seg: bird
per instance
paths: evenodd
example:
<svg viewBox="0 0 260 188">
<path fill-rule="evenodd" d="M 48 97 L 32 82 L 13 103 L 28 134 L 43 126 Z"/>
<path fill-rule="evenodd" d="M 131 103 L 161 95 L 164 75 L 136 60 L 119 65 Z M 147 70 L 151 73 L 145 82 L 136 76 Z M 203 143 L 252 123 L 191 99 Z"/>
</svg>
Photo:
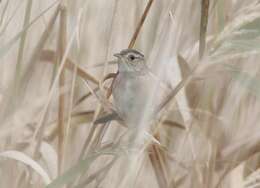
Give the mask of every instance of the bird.
<svg viewBox="0 0 260 188">
<path fill-rule="evenodd" d="M 109 121 L 116 120 L 123 122 L 128 126 L 136 126 L 141 123 L 145 115 L 149 114 L 153 114 L 153 102 L 149 101 L 152 94 L 152 88 L 151 84 L 153 83 L 154 79 L 151 75 L 148 67 L 146 64 L 146 59 L 142 53 L 134 49 L 124 49 L 119 53 L 113 54 L 117 59 L 118 69 L 118 73 L 114 80 L 112 84 L 112 94 L 115 108 L 115 112 L 106 115 L 97 119 L 94 123 L 95 124 L 105 123 Z"/>
</svg>

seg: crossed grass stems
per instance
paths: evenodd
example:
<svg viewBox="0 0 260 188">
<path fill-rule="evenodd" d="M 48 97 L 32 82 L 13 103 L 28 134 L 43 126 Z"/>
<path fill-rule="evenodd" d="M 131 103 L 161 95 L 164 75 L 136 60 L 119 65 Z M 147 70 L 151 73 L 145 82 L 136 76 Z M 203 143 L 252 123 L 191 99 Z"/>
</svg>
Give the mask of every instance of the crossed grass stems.
<svg viewBox="0 0 260 188">
<path fill-rule="evenodd" d="M 43 61 L 52 63 L 53 62 L 57 64 L 61 61 L 64 56 L 66 45 L 66 22 L 67 18 L 66 11 L 66 7 L 62 6 L 59 7 L 60 11 L 60 27 L 58 47 L 56 52 L 48 50 L 41 50 L 40 60 Z M 165 162 L 166 160 L 164 152 L 157 144 L 150 143 L 148 148 L 149 152 L 149 157 L 155 172 L 160 187 L 167 187 L 169 184 L 167 180 L 165 169 Z M 65 127 L 64 120 L 64 108 L 65 98 L 63 94 L 60 94 L 59 101 L 59 112 L 58 125 L 57 129 L 52 131 L 50 138 L 54 138 L 56 130 L 58 133 L 58 142 L 59 174 L 62 170 L 61 168 L 63 160 L 64 147 L 63 143 L 64 143 L 65 132 L 64 127 Z M 74 62 L 67 58 L 65 60 L 65 65 L 60 75 L 59 81 L 60 89 L 64 88 L 65 81 L 65 77 L 64 70 L 67 69 L 75 73 L 82 78 L 87 82 L 89 81 L 95 84 L 100 84 L 97 80 Z M 203 7 L 202 11 L 201 24 L 200 41 L 199 58 L 202 58 L 205 48 L 205 41 L 207 26 L 207 18 L 209 3 L 209 1 L 203 1 L 202 7 Z M 153 3 L 153 0 L 150 0 L 147 5 L 130 42 L 128 48 L 133 48 L 136 41 L 140 32 L 144 22 Z M 186 77 L 188 78 L 183 79 L 164 101 L 160 107 L 160 109 L 165 108 L 183 87 L 189 82 L 191 77 Z M 87 148 L 93 148 L 94 143 L 90 144 L 96 131 L 97 127 L 93 125 L 85 142 L 84 146 L 80 155 L 79 160 L 82 160 L 87 153 Z M 109 79 L 114 79 L 117 75 L 117 73 L 111 73 L 106 75 L 99 86 L 81 98 L 76 102 L 76 106 L 91 96 L 95 95 L 96 91 L 100 89 L 100 85 L 103 89 L 103 83 Z M 82 183 L 77 186 L 85 185 L 89 183 L 91 179 L 97 175 L 105 169 L 109 170 L 112 165 L 115 161 L 115 157 L 110 163 Z M 74 114 L 74 116 L 81 115 L 89 115 L 90 117 L 95 119 L 98 115 L 94 116 L 94 114 L 99 114 L 102 109 L 100 108 L 95 112 L 93 111 L 89 112 L 85 112 Z M 166 120 L 164 121 L 159 121 L 158 124 L 164 123 L 164 124 L 183 129 L 186 127 L 177 123 Z M 101 136 L 102 132 L 107 128 L 104 127 L 98 130 L 97 137 L 93 140 L 96 140 L 96 144 L 100 141 L 98 136 Z M 107 89 L 106 97 L 109 98 L 112 92 L 112 88 L 113 80 L 112 83 Z M 160 139 L 159 136 L 155 130 L 154 135 L 159 143 Z M 196 70 L 196 66 L 191 73 L 192 74 Z"/>
<path fill-rule="evenodd" d="M 60 5 L 48 25 L 46 30 L 43 34 L 32 57 L 30 62 L 34 61 L 38 58 L 42 61 L 61 65 L 64 61 L 64 68 L 61 69 L 59 83 L 60 91 L 63 91 L 65 77 L 64 73 L 65 69 L 72 71 L 75 75 L 79 76 L 88 82 L 92 82 L 98 86 L 91 92 L 87 94 L 77 101 L 76 104 L 79 104 L 91 96 L 99 89 L 99 82 L 92 76 L 74 62 L 67 58 L 66 45 L 67 47 L 66 34 L 66 22 L 67 24 L 66 6 Z M 161 187 L 165 187 L 169 185 L 167 174 L 165 172 L 165 154 L 164 150 L 152 142 L 148 148 L 150 160 L 155 172 L 158 183 Z M 59 107 L 58 126 L 56 132 L 55 130 L 50 134 L 50 138 L 54 138 L 58 132 L 58 139 L 59 173 L 61 176 L 63 169 L 62 169 L 64 158 L 64 148 L 66 136 L 65 123 L 68 120 L 65 118 L 64 105 L 66 99 L 63 94 L 60 94 L 59 101 Z M 89 150 L 95 146 L 100 145 L 102 137 L 107 129 L 108 126 L 104 126 L 97 130 L 97 127 L 92 125 L 89 135 L 87 137 L 86 141 L 79 159 L 82 160 L 88 157 Z M 207 28 L 209 1 L 204 0 L 202 4 L 200 39 L 199 58 L 202 58 L 205 50 L 205 41 Z M 59 35 L 58 43 L 56 52 L 48 50 L 43 50 L 44 44 L 48 38 L 54 24 L 57 19 L 58 15 L 60 16 Z M 153 0 L 150 0 L 139 23 L 131 41 L 128 47 L 132 48 L 136 41 L 141 30 L 142 26 L 153 3 Z M 171 93 L 165 102 L 165 105 L 169 104 L 170 102 L 183 87 L 190 81 L 190 77 L 188 77 L 183 79 Z M 80 185 L 85 185 L 92 181 L 96 177 L 101 174 L 104 175 L 112 166 L 116 159 L 114 158 L 110 163 L 96 173 L 79 184 Z M 44 126 L 41 126 L 39 131 L 37 133 L 36 138 L 39 146 L 43 135 Z M 94 119 L 101 110 L 100 108 L 95 112 L 83 112 L 80 114 L 73 114 L 76 115 L 90 115 L 91 119 L 93 118 L 93 114 L 95 114 Z M 22 35 L 22 39 L 20 43 L 20 48 L 19 57 L 21 57 L 23 53 L 24 43 L 24 38 L 26 38 L 26 32 Z M 109 74 L 103 78 L 102 83 L 109 79 L 113 79 L 117 74 Z M 168 124 L 175 126 L 184 127 L 181 125 L 177 125 L 173 122 L 168 122 Z M 155 131 L 154 137 L 159 141 L 161 140 Z M 107 98 L 109 98 L 111 91 L 110 86 L 107 93 Z M 36 156 L 38 147 L 35 147 L 34 156 Z M 108 148 L 112 145 L 108 144 L 101 148 Z M 25 20 L 29 20 L 30 15 L 28 13 Z M 31 3 L 29 0 L 28 9 L 31 9 Z M 24 22 L 25 26 L 29 24 L 28 22 Z M 178 181 L 173 184 L 177 185 Z M 96 137 L 93 136 L 95 132 Z M 196 66 L 193 70 L 196 70 Z M 179 181 L 183 181 L 181 178 Z"/>
</svg>

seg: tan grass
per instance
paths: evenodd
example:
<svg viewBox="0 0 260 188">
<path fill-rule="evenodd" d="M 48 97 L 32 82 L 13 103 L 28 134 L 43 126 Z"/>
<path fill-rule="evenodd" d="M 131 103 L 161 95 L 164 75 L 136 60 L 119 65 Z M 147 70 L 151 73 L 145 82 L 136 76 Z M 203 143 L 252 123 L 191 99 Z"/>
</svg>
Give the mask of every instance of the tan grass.
<svg viewBox="0 0 260 188">
<path fill-rule="evenodd" d="M 0 141 L 0 187 L 28 188 L 41 187 L 54 188 L 63 187 L 97 187 L 112 188 L 116 187 L 183 188 L 193 187 L 206 188 L 257 188 L 260 183 L 259 173 L 260 127 L 259 78 L 260 20 L 260 4 L 258 0 L 216 0 L 212 1 L 208 0 L 166 0 L 162 1 L 118 0 L 111 1 L 99 0 L 75 0 L 57 1 L 53 0 L 39 1 L 1 0 L 0 5 L 0 56 L 1 62 L 0 67 Z M 111 92 L 113 80 L 117 75 L 117 66 L 112 55 L 127 47 L 137 49 L 144 53 L 154 81 L 151 96 L 146 96 L 150 101 L 159 103 L 158 113 L 151 122 L 147 120 L 148 112 L 139 112 L 143 120 L 136 128 L 127 128 L 127 123 L 114 121 L 98 125 L 93 122 L 102 114 L 116 110 Z"/>
</svg>

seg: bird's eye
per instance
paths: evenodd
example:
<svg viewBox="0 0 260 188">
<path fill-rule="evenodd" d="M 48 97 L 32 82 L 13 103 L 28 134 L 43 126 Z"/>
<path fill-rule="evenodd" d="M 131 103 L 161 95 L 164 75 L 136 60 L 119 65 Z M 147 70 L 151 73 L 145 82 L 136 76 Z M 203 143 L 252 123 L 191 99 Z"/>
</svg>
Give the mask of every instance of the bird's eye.
<svg viewBox="0 0 260 188">
<path fill-rule="evenodd" d="M 130 55 L 129 58 L 131 61 L 135 60 L 136 59 L 134 55 Z"/>
</svg>

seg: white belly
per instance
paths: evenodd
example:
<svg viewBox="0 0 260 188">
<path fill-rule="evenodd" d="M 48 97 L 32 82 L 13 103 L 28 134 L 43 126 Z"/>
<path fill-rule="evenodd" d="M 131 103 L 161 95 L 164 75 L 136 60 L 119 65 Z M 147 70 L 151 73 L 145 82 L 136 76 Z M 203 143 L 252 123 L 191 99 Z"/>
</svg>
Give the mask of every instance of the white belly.
<svg viewBox="0 0 260 188">
<path fill-rule="evenodd" d="M 121 73 L 117 76 L 113 86 L 113 91 L 114 103 L 119 114 L 125 121 L 135 123 L 140 120 L 144 114 L 146 109 L 146 106 L 148 102 L 149 88 L 149 81 L 146 74 L 146 76 L 141 75 L 137 76 L 133 76 Z"/>
</svg>

